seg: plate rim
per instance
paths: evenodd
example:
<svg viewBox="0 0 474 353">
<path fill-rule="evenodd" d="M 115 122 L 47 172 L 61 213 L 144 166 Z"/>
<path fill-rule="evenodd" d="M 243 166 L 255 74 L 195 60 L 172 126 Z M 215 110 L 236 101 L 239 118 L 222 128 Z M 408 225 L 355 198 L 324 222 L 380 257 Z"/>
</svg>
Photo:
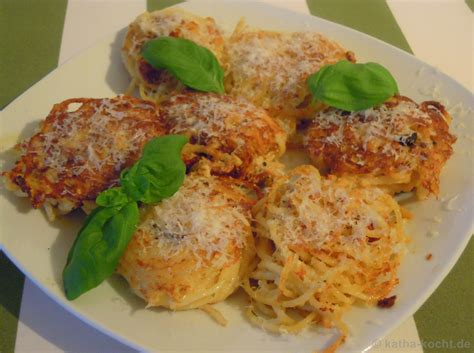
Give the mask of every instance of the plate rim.
<svg viewBox="0 0 474 353">
<path fill-rule="evenodd" d="M 0 249 L 15 265 L 31 281 L 45 293 L 50 298 L 68 312 L 75 316 L 92 327 L 126 345 L 136 350 L 141 351 L 150 349 L 150 347 L 143 346 L 134 340 L 121 335 L 108 328 L 103 324 L 93 320 L 70 304 L 65 298 L 58 295 L 35 278 L 30 272 L 25 269 L 23 265 L 4 245 L 4 236 L 2 231 L 1 238 Z M 429 285 L 425 287 L 422 294 L 415 301 L 411 301 L 401 313 L 401 319 L 395 320 L 389 324 L 382 330 L 382 334 L 363 350 L 363 353 L 371 349 L 377 341 L 381 339 L 390 332 L 398 325 L 416 312 L 422 305 L 433 293 L 450 272 L 464 251 L 474 232 L 474 219 L 471 219 L 470 229 L 468 233 L 462 237 L 462 241 L 458 241 L 454 250 L 449 257 L 449 261 L 444 263 L 441 271 L 436 275 L 436 279 Z M 416 57 L 416 56 L 382 40 L 346 26 L 314 15 L 301 13 L 269 4 L 263 3 L 256 3 L 241 1 L 233 1 L 233 3 L 239 3 L 246 6 L 260 5 L 264 8 L 269 7 L 284 12 L 288 12 L 313 21 L 315 20 L 338 27 L 344 31 L 351 31 L 356 33 L 365 40 L 377 41 L 377 46 L 382 45 L 396 51 L 405 56 L 409 56 L 419 64 L 431 69 L 442 75 L 440 81 L 450 81 L 463 90 L 472 96 L 470 90 L 455 79 L 449 76 L 440 70 Z M 0 112 L 0 117 L 8 112 L 14 102 L 20 100 L 32 90 L 34 90 L 37 84 L 47 79 L 51 76 L 55 74 L 58 69 L 74 61 L 85 53 L 98 46 L 108 43 L 121 31 L 122 31 L 126 26 L 98 40 L 57 67 L 35 83 L 6 105 Z M 196 3 L 182 3 L 169 8 L 183 8 L 187 10 L 189 7 L 196 6 Z M 208 3 L 212 5 L 212 1 L 203 1 L 198 4 Z M 4 219 L 3 218 L 0 212 L 0 219 Z"/>
</svg>

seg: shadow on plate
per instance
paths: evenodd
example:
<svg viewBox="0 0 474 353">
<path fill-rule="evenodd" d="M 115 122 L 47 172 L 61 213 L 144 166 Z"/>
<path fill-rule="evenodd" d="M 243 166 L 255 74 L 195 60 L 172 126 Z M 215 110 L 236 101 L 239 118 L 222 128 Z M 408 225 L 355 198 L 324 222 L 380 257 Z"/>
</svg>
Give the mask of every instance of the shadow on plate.
<svg viewBox="0 0 474 353">
<path fill-rule="evenodd" d="M 127 307 L 131 316 L 137 311 L 141 310 L 145 310 L 146 306 L 146 302 L 133 293 L 126 280 L 118 274 L 115 274 L 107 279 L 108 284 L 112 287 L 118 298 L 120 298 Z M 161 309 L 157 310 L 161 312 L 165 310 Z"/>
<path fill-rule="evenodd" d="M 59 218 L 49 224 L 53 227 L 59 230 L 56 238 L 50 249 L 51 267 L 55 283 L 61 288 L 63 287 L 62 278 L 62 274 L 67 258 L 68 254 L 81 227 L 86 217 L 85 213 L 79 209 Z M 121 299 L 125 303 L 131 314 L 138 310 L 144 309 L 146 305 L 143 300 L 134 294 L 130 289 L 125 279 L 117 275 L 113 275 L 106 280 L 116 294 L 116 297 Z"/>
<path fill-rule="evenodd" d="M 14 193 L 6 188 L 2 180 L 0 184 L 0 196 L 2 197 L 15 207 L 16 211 L 23 214 L 33 210 L 30 202 L 28 198 L 16 196 Z M 0 152 L 0 158 L 1 172 L 8 171 L 14 167 L 15 163 L 20 157 L 20 153 L 14 147 L 12 147 Z M 34 121 L 27 124 L 21 132 L 18 138 L 16 138 L 11 142 L 15 145 L 19 142 L 33 135 L 34 131 L 38 126 L 38 121 Z"/>
<path fill-rule="evenodd" d="M 2 172 L 13 168 L 16 162 L 20 156 L 20 152 L 14 148 L 15 146 L 22 141 L 26 140 L 33 136 L 38 129 L 39 125 L 43 120 L 39 119 L 38 120 L 32 121 L 26 124 L 18 135 L 13 136 L 1 136 L 0 138 L 1 146 L 2 150 L 5 146 L 7 148 L 1 151 L 0 152 L 0 163 Z"/>
<path fill-rule="evenodd" d="M 130 84 L 131 78 L 127 71 L 125 66 L 122 61 L 122 57 L 121 50 L 123 43 L 127 30 L 127 28 L 122 28 L 116 35 L 113 42 L 110 46 L 109 59 L 110 57 L 110 64 L 107 70 L 105 79 L 107 84 L 112 90 L 112 91 L 118 95 L 120 94 L 124 94 Z"/>
<path fill-rule="evenodd" d="M 72 212 L 66 215 L 58 217 L 55 221 L 49 223 L 50 225 L 58 230 L 58 233 L 56 238 L 50 249 L 50 258 L 52 271 L 56 284 L 62 289 L 62 272 L 65 265 L 68 253 L 86 217 L 83 211 L 79 209 Z"/>
<path fill-rule="evenodd" d="M 0 173 L 2 172 L 11 170 L 20 156 L 20 152 L 15 149 L 15 145 L 33 136 L 42 120 L 36 120 L 26 124 L 18 136 L 4 137 L 3 135 L 0 139 L 3 145 L 10 146 L 9 148 L 0 152 L 0 162 L 1 168 Z M 0 183 L 0 196 L 2 197 L 14 206 L 18 212 L 23 214 L 33 210 L 29 199 L 25 197 L 19 197 L 7 189 L 2 180 Z"/>
<path fill-rule="evenodd" d="M 418 203 L 421 201 L 415 196 L 417 195 L 413 192 L 408 192 L 404 193 L 400 193 L 394 196 L 398 204 L 402 207 L 406 207 L 413 204 Z"/>
<path fill-rule="evenodd" d="M 28 327 L 39 336 L 49 343 L 37 342 L 43 346 L 47 344 L 65 352 L 90 352 L 113 353 L 137 353 L 137 351 L 100 332 L 65 310 L 43 292 L 35 285 L 28 280 L 25 284 L 21 317 L 21 323 Z M 30 342 L 41 341 L 30 333 Z"/>
</svg>

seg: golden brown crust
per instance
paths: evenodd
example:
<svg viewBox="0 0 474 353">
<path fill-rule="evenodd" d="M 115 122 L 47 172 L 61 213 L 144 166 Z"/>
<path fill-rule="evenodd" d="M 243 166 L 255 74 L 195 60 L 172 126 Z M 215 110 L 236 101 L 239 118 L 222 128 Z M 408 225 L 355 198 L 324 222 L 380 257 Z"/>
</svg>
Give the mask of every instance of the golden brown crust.
<svg viewBox="0 0 474 353">
<path fill-rule="evenodd" d="M 120 175 L 120 171 L 134 163 L 139 157 L 144 144 L 153 137 L 165 134 L 164 124 L 159 120 L 155 104 L 125 96 L 108 99 L 72 98 L 55 105 L 42 124 L 38 133 L 21 144 L 23 154 L 12 170 L 2 174 L 13 186 L 17 186 L 28 195 L 34 208 L 38 208 L 47 203 L 65 212 L 82 206 L 84 201 L 94 200 L 100 192 L 116 184 Z M 68 110 L 75 105 L 80 107 L 72 111 Z"/>
<path fill-rule="evenodd" d="M 190 143 L 184 148 L 183 157 L 189 169 L 199 162 L 205 161 L 211 167 L 211 173 L 217 175 L 227 175 L 237 178 L 242 178 L 257 183 L 271 177 L 271 168 L 275 162 L 285 151 L 286 134 L 280 126 L 268 116 L 264 110 L 255 106 L 243 99 L 211 93 L 188 92 L 173 97 L 161 105 L 161 115 L 170 133 L 185 134 L 190 138 Z"/>
<path fill-rule="evenodd" d="M 407 97 L 397 96 L 378 107 L 360 112 L 351 113 L 331 108 L 316 115 L 306 132 L 304 144 L 313 162 L 322 172 L 342 176 L 352 176 L 367 184 L 376 184 L 385 188 L 392 193 L 410 191 L 416 187 L 418 197 L 422 199 L 430 194 L 437 195 L 439 191 L 439 176 L 442 168 L 453 152 L 452 147 L 456 139 L 449 131 L 450 116 L 441 104 L 436 102 L 424 102 L 418 105 Z"/>
</svg>

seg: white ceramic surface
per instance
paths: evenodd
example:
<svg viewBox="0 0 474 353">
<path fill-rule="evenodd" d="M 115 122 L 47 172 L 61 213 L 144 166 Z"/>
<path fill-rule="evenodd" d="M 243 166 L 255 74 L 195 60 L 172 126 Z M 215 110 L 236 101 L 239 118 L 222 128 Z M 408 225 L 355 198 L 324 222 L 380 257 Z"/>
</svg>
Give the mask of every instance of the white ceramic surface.
<svg viewBox="0 0 474 353">
<path fill-rule="evenodd" d="M 406 227 L 413 240 L 410 249 L 399 271 L 400 284 L 394 291 L 398 298 L 396 305 L 390 311 L 373 308 L 354 308 L 346 317 L 351 335 L 340 351 L 363 351 L 414 312 L 436 288 L 455 263 L 473 232 L 474 198 L 473 147 L 473 118 L 474 104 L 472 94 L 453 80 L 404 52 L 380 41 L 344 27 L 314 17 L 290 12 L 266 5 L 246 3 L 206 4 L 201 2 L 180 5 L 195 13 L 214 17 L 223 28 L 229 31 L 242 15 L 252 25 L 262 28 L 285 30 L 316 30 L 339 42 L 345 47 L 355 52 L 359 61 L 376 61 L 387 67 L 397 79 L 401 93 L 420 101 L 435 99 L 443 101 L 454 117 L 452 128 L 458 138 L 453 155 L 442 174 L 440 199 L 416 202 L 407 197 L 400 202 L 414 213 L 414 220 Z M 1 236 L 4 250 L 20 269 L 61 305 L 94 326 L 141 350 L 165 352 L 191 351 L 196 352 L 311 352 L 327 345 L 335 336 L 334 331 L 312 329 L 298 336 L 278 335 L 270 334 L 250 325 L 243 315 L 244 296 L 238 293 L 217 306 L 229 320 L 229 325 L 224 328 L 217 325 L 205 314 L 199 311 L 173 313 L 165 310 L 145 310 L 143 302 L 132 294 L 123 280 L 114 276 L 92 291 L 72 302 L 67 301 L 62 292 L 61 273 L 69 249 L 82 219 L 80 212 L 49 224 L 41 211 L 31 209 L 27 200 L 19 199 L 2 189 L 0 203 Z M 5 169 L 11 166 L 13 161 L 9 150 L 19 139 L 31 136 L 38 122 L 46 116 L 53 104 L 71 97 L 106 97 L 124 92 L 130 80 L 121 63 L 119 51 L 125 30 L 123 30 L 63 65 L 35 85 L 7 107 L 1 114 L 0 158 Z M 429 253 L 433 254 L 432 261 L 426 261 L 425 256 Z"/>
</svg>

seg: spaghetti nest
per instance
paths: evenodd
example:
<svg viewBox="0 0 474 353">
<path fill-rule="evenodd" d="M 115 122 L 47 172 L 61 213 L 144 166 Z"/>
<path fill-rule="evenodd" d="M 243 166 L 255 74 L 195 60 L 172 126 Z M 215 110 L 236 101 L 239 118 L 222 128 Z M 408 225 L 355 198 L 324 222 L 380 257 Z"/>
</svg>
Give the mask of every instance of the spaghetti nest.
<svg viewBox="0 0 474 353">
<path fill-rule="evenodd" d="M 213 18 L 204 18 L 176 8 L 171 8 L 160 11 L 146 12 L 137 17 L 129 26 L 122 48 L 122 60 L 133 79 L 126 94 L 130 94 L 136 86 L 139 91 L 141 98 L 158 103 L 170 97 L 174 94 L 187 90 L 184 85 L 170 73 L 162 69 L 156 69 L 144 60 L 141 54 L 142 47 L 149 40 L 167 36 L 187 39 L 210 50 L 214 54 L 221 65 L 225 68 L 226 64 L 224 45 L 224 39 Z"/>
<path fill-rule="evenodd" d="M 117 271 L 128 281 L 133 291 L 147 302 L 149 307 L 164 307 L 174 310 L 185 310 L 197 308 L 204 310 L 222 324 L 227 323 L 220 313 L 208 305 L 224 300 L 238 287 L 254 256 L 254 247 L 250 221 L 250 210 L 253 202 L 239 186 L 224 178 L 213 177 L 204 171 L 198 171 L 188 175 L 180 189 L 172 197 L 157 204 L 143 208 L 141 220 L 136 231 L 119 263 Z"/>
<path fill-rule="evenodd" d="M 271 116 L 279 120 L 289 134 L 294 131 L 297 120 L 313 115 L 317 111 L 321 110 L 322 104 L 311 104 L 311 95 L 306 86 L 306 80 L 313 73 L 318 71 L 323 65 L 336 63 L 341 60 L 349 60 L 355 62 L 355 56 L 337 43 L 318 33 L 312 32 L 296 32 L 288 33 L 264 30 L 250 27 L 242 19 L 237 25 L 232 34 L 226 41 L 227 56 L 228 60 L 225 83 L 227 92 L 231 95 L 244 97 L 253 103 L 266 109 Z"/>
<path fill-rule="evenodd" d="M 356 302 L 372 304 L 385 297 L 398 282 L 396 271 L 404 252 L 406 240 L 403 230 L 402 210 L 391 196 L 376 188 L 357 189 L 348 179 L 330 177 L 323 179 L 314 167 L 305 165 L 296 168 L 276 181 L 266 196 L 257 203 L 254 210 L 257 245 L 258 264 L 245 281 L 243 287 L 251 298 L 251 304 L 247 313 L 252 322 L 271 331 L 295 333 L 314 323 L 329 327 L 337 327 L 342 331 L 341 342 L 347 331 L 340 317 Z"/>
</svg>

